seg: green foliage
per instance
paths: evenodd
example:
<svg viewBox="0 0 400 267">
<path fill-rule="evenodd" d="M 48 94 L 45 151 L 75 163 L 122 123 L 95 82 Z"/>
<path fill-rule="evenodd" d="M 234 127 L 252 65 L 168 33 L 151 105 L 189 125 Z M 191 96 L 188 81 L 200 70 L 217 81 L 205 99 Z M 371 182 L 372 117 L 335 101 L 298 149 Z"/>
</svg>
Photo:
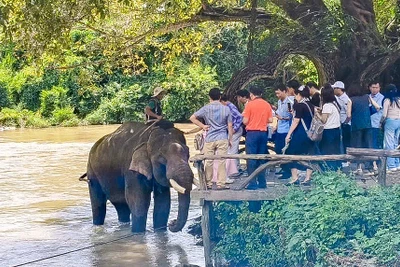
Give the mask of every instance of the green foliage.
<svg viewBox="0 0 400 267">
<path fill-rule="evenodd" d="M 52 112 L 52 116 L 51 120 L 57 125 L 70 120 L 77 119 L 76 114 L 75 116 L 73 108 L 68 106 L 69 107 L 59 108 L 58 107 Z"/>
<path fill-rule="evenodd" d="M 47 121 L 40 117 L 40 115 L 29 110 L 23 109 L 20 106 L 16 108 L 18 109 L 4 108 L 0 111 L 0 125 L 7 126 L 21 127 L 44 128 L 50 126 L 50 125 Z"/>
<path fill-rule="evenodd" d="M 104 91 L 106 92 L 110 92 L 111 97 L 103 97 L 99 106 L 96 110 L 87 116 L 86 120 L 91 124 L 119 123 L 132 120 L 137 121 L 144 121 L 144 109 L 150 96 L 147 89 L 142 87 L 138 84 L 128 87 L 121 88 L 121 85 L 117 83 L 113 83 L 106 87 Z"/>
<path fill-rule="evenodd" d="M 169 89 L 166 99 L 163 101 L 164 107 L 163 111 L 168 119 L 172 121 L 186 121 L 196 110 L 208 103 L 208 93 L 211 88 L 218 86 L 216 79 L 216 75 L 214 70 L 208 67 L 204 68 L 199 65 L 193 65 L 182 69 L 178 75 L 171 77 L 166 81 L 166 85 Z"/>
<path fill-rule="evenodd" d="M 41 114 L 45 117 L 50 117 L 55 110 L 61 108 L 68 107 L 66 106 L 70 103 L 67 97 L 67 91 L 65 88 L 58 86 L 54 86 L 49 90 L 45 90 L 40 93 L 40 103 L 41 101 L 40 110 Z"/>
<path fill-rule="evenodd" d="M 382 188 L 378 187 L 372 190 L 366 191 L 360 188 L 351 180 L 343 174 L 329 173 L 325 175 L 316 175 L 314 179 L 315 187 L 309 191 L 303 191 L 298 188 L 290 189 L 288 195 L 273 202 L 264 202 L 259 213 L 250 212 L 248 204 L 236 205 L 221 203 L 216 208 L 216 213 L 219 224 L 219 232 L 220 240 L 217 245 L 217 252 L 230 261 L 235 266 L 304 266 L 310 264 L 325 265 L 332 264 L 332 254 L 343 259 L 357 257 L 361 261 L 367 261 L 371 258 L 376 261 L 387 266 L 399 265 L 400 238 L 398 238 L 400 229 L 400 187 Z"/>
<path fill-rule="evenodd" d="M 6 88 L 3 84 L 0 83 L 0 109 L 4 107 L 8 107 L 10 104 L 8 93 L 7 89 Z"/>
</svg>

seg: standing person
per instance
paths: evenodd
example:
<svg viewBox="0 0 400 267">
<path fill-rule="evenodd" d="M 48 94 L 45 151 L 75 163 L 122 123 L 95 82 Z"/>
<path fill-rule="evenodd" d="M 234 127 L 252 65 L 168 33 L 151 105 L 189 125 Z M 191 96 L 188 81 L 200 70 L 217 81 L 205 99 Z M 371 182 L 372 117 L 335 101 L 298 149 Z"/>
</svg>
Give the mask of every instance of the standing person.
<svg viewBox="0 0 400 267">
<path fill-rule="evenodd" d="M 379 82 L 375 81 L 371 82 L 368 86 L 370 93 L 370 97 L 379 105 L 381 109 L 377 111 L 370 103 L 371 116 L 372 136 L 373 144 L 373 148 L 377 149 L 382 148 L 382 142 L 381 144 L 382 139 L 380 133 L 381 131 L 380 126 L 380 122 L 382 117 L 383 111 L 382 106 L 383 108 L 383 102 L 384 98 L 383 94 L 379 93 L 381 88 Z"/>
<path fill-rule="evenodd" d="M 159 120 L 163 118 L 161 103 L 160 101 L 163 99 L 166 94 L 166 91 L 162 88 L 157 86 L 154 90 L 152 97 L 149 102 L 145 108 L 146 121 L 148 122 L 150 121 Z"/>
<path fill-rule="evenodd" d="M 262 92 L 262 88 L 255 86 L 249 88 L 250 94 L 250 99 L 243 112 L 243 124 L 246 125 L 246 129 L 247 133 L 245 147 L 246 145 L 246 154 L 267 154 L 267 147 L 268 135 L 267 130 L 268 124 L 272 122 L 272 109 L 270 104 L 261 98 Z M 266 188 L 265 172 L 261 172 L 248 184 L 247 189 L 254 190 L 258 188 Z M 258 168 L 262 161 L 250 159 L 252 160 L 247 160 L 247 166 L 248 174 L 250 175 Z"/>
<path fill-rule="evenodd" d="M 349 95 L 352 101 L 351 118 L 352 131 L 351 134 L 351 143 L 353 147 L 360 148 L 373 148 L 371 119 L 370 116 L 371 114 L 369 106 L 371 104 L 378 110 L 380 109 L 379 105 L 373 100 L 369 96 L 359 84 L 353 84 L 349 89 Z M 360 163 L 356 172 L 359 174 L 362 174 L 362 168 Z M 370 162 L 366 162 L 365 168 L 370 168 Z"/>
<path fill-rule="evenodd" d="M 285 142 L 290 144 L 285 154 L 292 155 L 307 155 L 314 154 L 314 142 L 309 139 L 307 135 L 305 127 L 309 130 L 314 113 L 315 107 L 309 102 L 310 90 L 307 86 L 300 86 L 295 92 L 296 102 L 293 107 L 294 111 L 294 117 L 290 128 L 285 139 Z M 298 174 L 298 169 L 302 168 L 302 166 L 294 162 L 286 164 L 291 170 L 291 174 L 292 178 L 290 182 L 286 184 L 288 186 L 296 184 L 300 184 Z M 311 181 L 312 169 L 306 169 L 306 177 L 302 184 L 309 185 L 310 181 Z"/>
<path fill-rule="evenodd" d="M 243 90 L 245 89 L 237 91 L 237 99 L 238 103 L 243 105 L 245 107 L 250 100 L 250 92 L 247 90 Z"/>
<path fill-rule="evenodd" d="M 212 88 L 209 92 L 210 103 L 197 111 L 190 117 L 190 120 L 205 131 L 208 131 L 205 138 L 204 151 L 204 155 L 226 155 L 232 139 L 232 118 L 231 113 L 228 107 L 221 104 L 220 100 L 221 94 L 219 88 Z M 227 189 L 226 182 L 226 159 L 220 159 L 218 165 L 217 186 L 217 190 Z M 213 160 L 206 160 L 205 165 L 206 180 L 207 186 L 210 190 L 212 188 L 213 168 Z M 202 118 L 205 120 L 205 124 L 204 124 L 197 118 Z"/>
<path fill-rule="evenodd" d="M 287 93 L 290 100 L 294 103 L 295 101 L 295 91 L 297 91 L 300 86 L 300 83 L 296 80 L 289 80 L 291 81 L 287 82 Z"/>
<path fill-rule="evenodd" d="M 397 148 L 400 134 L 400 94 L 397 89 L 395 85 L 389 84 L 385 89 L 385 98 L 383 103 L 383 107 L 382 124 L 384 121 L 384 149 L 388 150 L 392 150 Z M 387 164 L 388 172 L 392 173 L 400 170 L 400 165 L 399 158 L 395 158 L 387 157 Z"/>
<path fill-rule="evenodd" d="M 340 109 L 335 96 L 334 90 L 330 84 L 325 84 L 321 91 L 322 101 L 322 110 L 318 109 L 319 111 L 317 114 L 320 118 L 324 125 L 324 129 L 322 139 L 319 143 L 319 146 L 321 154 L 324 155 L 340 154 L 340 128 L 341 124 L 340 119 Z M 328 167 L 328 168 L 335 171 L 339 169 L 339 162 L 329 161 L 325 163 Z"/>
<path fill-rule="evenodd" d="M 232 145 L 228 149 L 228 154 L 238 154 L 239 150 L 239 144 L 242 134 L 243 129 L 242 126 L 243 117 L 235 105 L 231 103 L 226 95 L 223 95 L 220 100 L 222 104 L 226 106 L 230 109 L 232 117 L 233 130 Z M 230 175 L 235 176 L 239 176 L 239 160 L 235 159 L 226 159 L 227 174 L 228 178 Z"/>
<path fill-rule="evenodd" d="M 316 83 L 312 82 L 308 82 L 306 85 L 310 88 L 310 103 L 314 105 L 316 107 L 320 107 L 321 105 L 321 100 L 320 93 L 318 89 L 318 85 Z"/>
<path fill-rule="evenodd" d="M 278 99 L 278 106 L 275 112 L 275 116 L 278 120 L 277 125 L 275 136 L 275 152 L 278 154 L 283 154 L 282 150 L 285 145 L 285 139 L 290 127 L 290 123 L 292 119 L 292 115 L 293 101 L 290 100 L 287 94 L 287 88 L 284 84 L 280 84 L 275 88 L 275 93 Z M 277 174 L 282 174 L 281 179 L 287 179 L 291 177 L 290 170 L 282 167 L 282 171 Z"/>
<path fill-rule="evenodd" d="M 340 107 L 340 120 L 341 124 L 342 146 L 342 151 L 341 149 L 342 154 L 346 154 L 346 150 L 351 144 L 351 116 L 352 104 L 351 100 L 345 91 L 345 87 L 344 83 L 340 81 L 336 81 L 332 86 L 337 100 Z"/>
</svg>

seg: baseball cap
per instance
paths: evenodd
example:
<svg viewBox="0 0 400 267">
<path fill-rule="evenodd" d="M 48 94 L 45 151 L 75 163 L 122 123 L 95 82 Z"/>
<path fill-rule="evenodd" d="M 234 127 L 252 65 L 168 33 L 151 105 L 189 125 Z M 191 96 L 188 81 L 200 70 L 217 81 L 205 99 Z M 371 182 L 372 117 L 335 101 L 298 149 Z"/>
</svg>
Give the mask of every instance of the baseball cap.
<svg viewBox="0 0 400 267">
<path fill-rule="evenodd" d="M 344 90 L 345 88 L 345 87 L 344 83 L 340 81 L 336 81 L 332 86 L 334 88 L 339 88 Z"/>
</svg>

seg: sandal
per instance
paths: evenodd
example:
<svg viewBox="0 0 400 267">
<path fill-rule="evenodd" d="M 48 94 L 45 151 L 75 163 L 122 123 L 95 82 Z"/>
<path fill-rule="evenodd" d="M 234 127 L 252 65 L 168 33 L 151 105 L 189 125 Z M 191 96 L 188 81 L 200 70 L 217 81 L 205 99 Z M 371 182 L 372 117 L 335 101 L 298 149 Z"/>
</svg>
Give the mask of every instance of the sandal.
<svg viewBox="0 0 400 267">
<path fill-rule="evenodd" d="M 307 179 L 309 180 L 304 180 L 304 181 L 299 184 L 305 186 L 310 186 L 311 184 L 311 179 Z"/>
</svg>

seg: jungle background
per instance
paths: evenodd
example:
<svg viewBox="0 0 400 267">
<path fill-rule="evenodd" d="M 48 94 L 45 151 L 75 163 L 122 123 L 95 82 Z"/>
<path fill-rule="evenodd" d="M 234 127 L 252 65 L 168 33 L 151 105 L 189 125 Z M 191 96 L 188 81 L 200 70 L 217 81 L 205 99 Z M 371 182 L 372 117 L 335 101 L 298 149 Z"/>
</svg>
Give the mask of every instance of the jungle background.
<svg viewBox="0 0 400 267">
<path fill-rule="evenodd" d="M 347 83 L 356 82 L 364 83 L 371 79 L 379 78 L 383 83 L 399 81 L 400 58 L 399 1 L 393 0 L 355 1 L 323 0 L 285 1 L 278 0 L 226 1 L 130 1 L 114 0 L 110 1 L 94 0 L 76 1 L 56 0 L 19 1 L 1 0 L 0 5 L 0 38 L 0 125 L 24 127 L 45 127 L 53 125 L 72 126 L 83 124 L 104 124 L 119 123 L 129 120 L 143 120 L 143 110 L 155 86 L 162 86 L 170 92 L 163 102 L 166 118 L 175 122 L 184 122 L 196 109 L 208 102 L 207 91 L 214 86 L 220 87 L 233 98 L 235 92 L 253 82 L 261 84 L 266 89 L 266 98 L 271 102 L 275 102 L 272 87 L 277 83 L 297 79 L 303 82 L 314 81 L 320 84 L 338 79 Z"/>
<path fill-rule="evenodd" d="M 169 91 L 163 103 L 166 118 L 175 122 L 184 122 L 197 109 L 207 103 L 209 89 L 218 85 L 233 99 L 236 91 L 256 82 L 265 88 L 265 97 L 273 104 L 276 100 L 272 88 L 279 83 L 294 79 L 304 82 L 314 81 L 320 84 L 341 80 L 348 84 L 359 83 L 365 86 L 370 80 L 378 79 L 384 85 L 390 83 L 400 84 L 400 0 L 174 0 L 133 1 L 120 0 L 0 0 L 0 126 L 32 127 L 67 126 L 119 123 L 130 120 L 144 120 L 143 110 L 155 86 L 161 86 Z M 294 189 L 286 198 L 272 203 L 265 202 L 260 213 L 250 213 L 247 203 L 230 205 L 223 203 L 217 207 L 220 238 L 216 251 L 235 266 L 398 266 L 400 246 L 399 187 L 377 188 L 371 191 L 362 190 L 346 176 L 336 172 L 315 177 L 316 188 L 307 193 Z"/>
</svg>

